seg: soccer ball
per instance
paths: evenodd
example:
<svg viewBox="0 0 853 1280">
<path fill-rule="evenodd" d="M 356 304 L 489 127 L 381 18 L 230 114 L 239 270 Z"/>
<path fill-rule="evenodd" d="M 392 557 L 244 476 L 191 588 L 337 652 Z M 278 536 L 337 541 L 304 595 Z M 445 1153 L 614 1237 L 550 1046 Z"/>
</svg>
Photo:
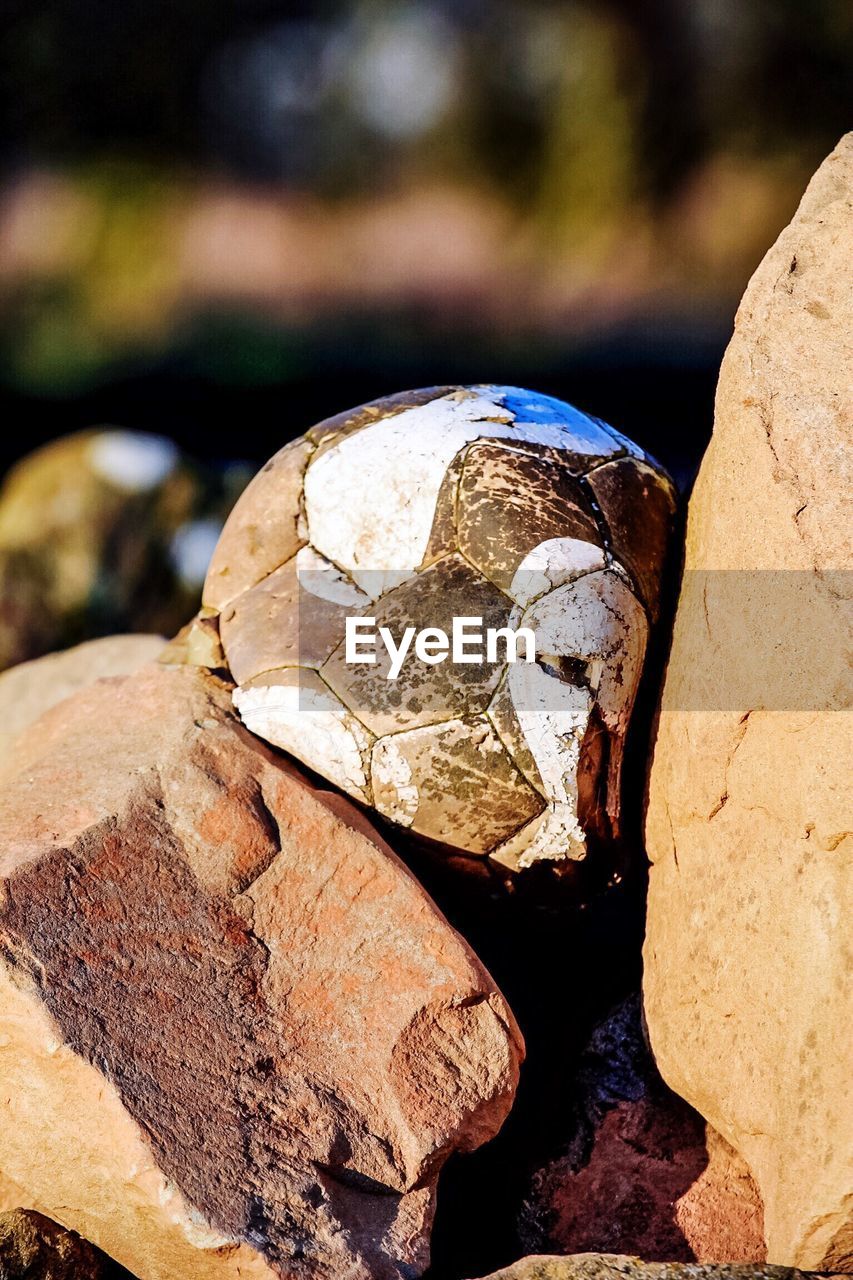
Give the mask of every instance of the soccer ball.
<svg viewBox="0 0 853 1280">
<path fill-rule="evenodd" d="M 558 871 L 585 857 L 591 842 L 615 839 L 620 829 L 620 772 L 625 736 L 659 599 L 659 581 L 674 510 L 673 486 L 658 464 L 612 428 L 555 399 L 511 387 L 486 386 L 428 388 L 379 400 L 319 424 L 275 454 L 245 491 L 222 532 L 207 575 L 202 618 L 218 619 L 220 642 L 235 686 L 233 701 L 247 729 L 294 756 L 360 802 L 422 837 L 515 874 L 544 863 Z M 477 656 L 475 619 L 494 640 Z M 458 653 L 440 641 L 460 628 L 466 633 Z M 411 644 L 393 676 L 394 659 L 408 630 Z"/>
</svg>

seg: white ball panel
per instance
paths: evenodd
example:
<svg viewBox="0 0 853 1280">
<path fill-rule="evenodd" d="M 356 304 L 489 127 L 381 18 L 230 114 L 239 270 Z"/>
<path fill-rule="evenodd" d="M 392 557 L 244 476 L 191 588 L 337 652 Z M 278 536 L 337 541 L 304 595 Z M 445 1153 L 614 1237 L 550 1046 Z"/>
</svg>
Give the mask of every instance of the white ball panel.
<svg viewBox="0 0 853 1280">
<path fill-rule="evenodd" d="M 233 694 L 233 702 L 247 728 L 268 742 L 286 751 L 327 778 L 355 799 L 368 802 L 368 781 L 364 764 L 370 745 L 370 736 L 364 728 L 340 703 L 331 691 L 299 683 L 299 676 L 311 674 L 293 671 L 293 683 L 287 683 L 238 687 Z"/>
</svg>

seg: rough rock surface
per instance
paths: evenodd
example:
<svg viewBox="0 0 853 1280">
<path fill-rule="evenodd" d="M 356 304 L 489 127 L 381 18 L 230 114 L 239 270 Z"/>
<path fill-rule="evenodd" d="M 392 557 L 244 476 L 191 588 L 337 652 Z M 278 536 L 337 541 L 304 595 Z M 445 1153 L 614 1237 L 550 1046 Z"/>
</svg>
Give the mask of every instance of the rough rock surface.
<svg viewBox="0 0 853 1280">
<path fill-rule="evenodd" d="M 25 728 L 51 707 L 99 678 L 132 674 L 157 656 L 166 643 L 161 637 L 150 635 L 125 635 L 107 637 L 83 643 L 70 649 L 17 665 L 0 674 L 0 763 L 7 757 L 12 743 Z"/>
<path fill-rule="evenodd" d="M 849 763 L 851 754 L 850 679 L 841 651 L 850 620 L 851 551 L 849 514 L 853 345 L 853 133 L 821 166 L 791 223 L 756 272 L 744 297 L 720 376 L 714 433 L 690 503 L 685 570 L 651 773 L 647 826 L 651 871 L 645 963 L 645 1008 L 653 1051 L 666 1082 L 700 1111 L 748 1161 L 763 1196 L 769 1259 L 813 1269 L 853 1269 L 853 1092 L 849 928 L 852 909 Z"/>
<path fill-rule="evenodd" d="M 485 1278 L 485 1280 L 807 1280 L 806 1273 L 792 1268 L 772 1265 L 723 1265 L 671 1262 L 649 1262 L 630 1256 L 587 1253 L 568 1257 L 530 1256 Z"/>
<path fill-rule="evenodd" d="M 4 1280 L 119 1280 L 120 1274 L 126 1280 L 131 1279 L 88 1243 L 38 1213 L 17 1210 L 0 1214 L 0 1277 Z"/>
<path fill-rule="evenodd" d="M 0 1171 L 0 1214 L 19 1209 L 23 1207 L 33 1208 L 37 1207 L 32 1202 L 32 1198 L 20 1187 Z"/>
<path fill-rule="evenodd" d="M 577 1097 L 565 1152 L 537 1173 L 522 1216 L 522 1241 L 529 1250 L 568 1253 L 594 1251 L 636 1254 L 647 1260 L 717 1262 L 759 1262 L 765 1259 L 760 1198 L 745 1163 L 701 1117 L 662 1083 L 642 1034 L 639 997 L 626 1000 L 594 1033 L 582 1060 L 574 1090 Z"/>
<path fill-rule="evenodd" d="M 40 1206 L 146 1280 L 282 1277 L 396 1278 L 418 1275 L 426 1265 L 436 1176 L 448 1153 L 476 1147 L 496 1133 L 512 1102 L 522 1047 L 511 1013 L 478 961 L 360 814 L 341 798 L 314 789 L 245 730 L 231 712 L 229 687 L 196 669 L 153 665 L 128 678 L 100 681 L 43 715 L 16 744 L 18 772 L 6 771 L 0 802 L 0 1168 Z"/>
</svg>

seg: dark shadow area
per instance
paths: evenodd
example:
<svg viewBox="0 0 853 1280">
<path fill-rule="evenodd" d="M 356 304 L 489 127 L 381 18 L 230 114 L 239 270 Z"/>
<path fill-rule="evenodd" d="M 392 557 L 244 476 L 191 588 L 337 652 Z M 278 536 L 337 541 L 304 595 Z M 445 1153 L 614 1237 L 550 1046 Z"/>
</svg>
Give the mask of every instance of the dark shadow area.
<svg viewBox="0 0 853 1280">
<path fill-rule="evenodd" d="M 496 342 L 465 332 L 432 335 L 427 343 L 378 315 L 318 332 L 265 330 L 221 323 L 199 327 L 189 339 L 156 361 L 116 366 L 111 376 L 72 395 L 37 395 L 0 380 L 0 406 L 8 428 L 0 440 L 0 466 L 5 469 L 22 455 L 56 437 L 88 426 L 106 424 L 165 434 L 205 463 L 244 458 L 259 465 L 286 442 L 323 418 L 386 394 L 430 384 L 488 382 L 525 386 L 563 399 L 619 428 L 658 458 L 683 488 L 693 477 L 712 428 L 714 388 L 721 356 L 730 332 L 723 321 L 708 332 L 684 329 L 678 334 L 662 334 L 653 323 L 613 331 L 586 342 Z M 246 366 L 237 377 L 242 343 Z"/>
<path fill-rule="evenodd" d="M 519 1257 L 518 1216 L 533 1172 L 558 1154 L 571 1128 L 570 1118 L 575 1101 L 573 1082 L 580 1056 L 595 1024 L 639 983 L 645 877 L 642 868 L 621 884 L 583 905 L 550 912 L 497 893 L 484 896 L 474 886 L 466 893 L 458 877 L 452 880 L 413 860 L 420 878 L 455 927 L 470 941 L 509 1001 L 525 1037 L 528 1052 L 515 1105 L 499 1137 L 476 1153 L 450 1160 L 440 1180 L 430 1280 L 450 1280 L 483 1275 Z"/>
</svg>

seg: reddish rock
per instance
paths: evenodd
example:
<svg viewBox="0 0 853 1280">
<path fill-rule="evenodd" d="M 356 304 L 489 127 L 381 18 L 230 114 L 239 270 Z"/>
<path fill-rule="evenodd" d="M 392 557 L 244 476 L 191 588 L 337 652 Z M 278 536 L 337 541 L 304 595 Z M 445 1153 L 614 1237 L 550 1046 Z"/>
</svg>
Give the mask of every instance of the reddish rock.
<svg viewBox="0 0 853 1280">
<path fill-rule="evenodd" d="M 16 738 L 30 724 L 51 707 L 99 678 L 131 674 L 156 657 L 166 643 L 160 636 L 128 634 L 101 638 L 83 643 L 66 650 L 22 663 L 0 674 L 0 760 L 7 756 Z"/>
<path fill-rule="evenodd" d="M 716 1265 L 675 1262 L 648 1262 L 636 1257 L 590 1253 L 570 1257 L 536 1256 L 527 1257 L 489 1276 L 484 1280 L 809 1280 L 809 1274 L 792 1268 L 762 1264 L 756 1265 Z"/>
<path fill-rule="evenodd" d="M 649 1260 L 720 1262 L 761 1262 L 765 1259 L 762 1202 L 743 1159 L 691 1108 L 663 1085 L 643 1040 L 638 999 L 628 1000 L 595 1032 L 580 1072 L 578 1105 L 567 1151 L 537 1174 L 523 1216 L 522 1235 L 526 1248 L 571 1254 L 584 1252 L 631 1253 Z"/>
<path fill-rule="evenodd" d="M 340 797 L 318 792 L 241 726 L 230 710 L 230 688 L 196 669 L 152 666 L 129 678 L 99 681 L 38 720 L 16 745 L 18 771 L 5 774 L 0 808 L 0 1168 L 47 1212 L 77 1230 L 144 1280 L 334 1277 L 362 1280 L 418 1275 L 426 1266 L 436 1178 L 447 1155 L 479 1146 L 498 1130 L 512 1102 L 522 1047 L 510 1010 L 475 957 L 359 812 Z"/>
</svg>

